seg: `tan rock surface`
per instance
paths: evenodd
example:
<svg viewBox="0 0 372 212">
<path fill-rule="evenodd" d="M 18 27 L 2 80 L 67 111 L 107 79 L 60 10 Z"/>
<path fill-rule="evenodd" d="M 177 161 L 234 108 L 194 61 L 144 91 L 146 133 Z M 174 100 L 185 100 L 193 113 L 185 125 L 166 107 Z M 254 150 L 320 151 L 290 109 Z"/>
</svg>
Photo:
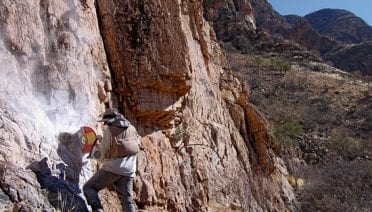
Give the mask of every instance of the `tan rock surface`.
<svg viewBox="0 0 372 212">
<path fill-rule="evenodd" d="M 18 1 L 0 0 L 0 75 L 0 117 L 1 160 L 14 166 L 15 173 L 22 173 L 33 181 L 25 181 L 25 185 L 36 186 L 35 174 L 23 170 L 26 166 L 47 156 L 53 176 L 62 175 L 75 186 L 77 180 L 81 183 L 90 175 L 89 171 L 76 175 L 84 165 L 91 167 L 81 160 L 76 141 L 78 126 L 85 124 L 94 125 L 98 113 L 106 106 L 116 105 L 138 129 L 143 137 L 135 186 L 135 199 L 139 209 L 150 211 L 214 211 L 229 210 L 252 211 L 280 211 L 293 209 L 294 196 L 286 178 L 286 169 L 275 154 L 276 148 L 265 120 L 249 101 L 249 91 L 237 78 L 229 73 L 229 66 L 216 40 L 214 31 L 203 17 L 203 7 L 200 2 L 191 0 L 177 1 L 168 0 L 156 1 L 97 1 L 98 18 L 93 0 L 82 1 L 70 0 L 62 2 L 54 1 Z M 42 202 L 39 196 L 24 195 L 18 199 L 10 198 L 13 194 L 3 187 L 11 184 L 10 178 L 4 178 L 1 183 L 6 208 L 16 208 L 21 201 L 38 201 L 40 206 L 30 205 L 33 210 L 40 208 L 48 210 L 51 206 Z M 108 211 L 118 210 L 118 202 L 109 196 L 113 193 L 106 190 L 102 198 Z M 14 184 L 12 190 L 23 190 L 23 184 Z M 112 82 L 106 59 L 105 50 L 112 73 Z M 102 42 L 102 37 L 106 43 L 104 49 Z M 40 188 L 36 193 L 41 194 Z"/>
<path fill-rule="evenodd" d="M 265 121 L 248 101 L 248 90 L 242 86 L 237 78 L 227 73 L 228 67 L 225 57 L 218 44 L 212 29 L 202 16 L 202 5 L 195 1 L 146 1 L 142 2 L 130 1 L 98 1 L 99 12 L 102 22 L 102 32 L 115 80 L 114 87 L 118 95 L 118 104 L 137 126 L 143 138 L 142 143 L 144 150 L 139 156 L 138 175 L 135 188 L 138 206 L 149 211 L 157 210 L 182 211 L 232 210 L 237 208 L 244 211 L 285 210 L 293 206 L 294 196 L 288 183 L 281 171 L 285 171 L 279 159 L 274 155 L 275 146 Z"/>
</svg>

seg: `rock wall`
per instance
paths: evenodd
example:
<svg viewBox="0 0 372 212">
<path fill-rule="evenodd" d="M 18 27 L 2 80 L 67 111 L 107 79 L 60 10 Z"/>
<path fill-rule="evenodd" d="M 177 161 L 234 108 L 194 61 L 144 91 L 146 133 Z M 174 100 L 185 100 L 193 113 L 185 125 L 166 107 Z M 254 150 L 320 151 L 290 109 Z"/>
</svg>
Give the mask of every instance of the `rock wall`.
<svg viewBox="0 0 372 212">
<path fill-rule="evenodd" d="M 284 169 L 273 151 L 275 145 L 264 120 L 249 102 L 249 91 L 240 82 L 238 78 L 229 73 L 229 67 L 222 51 L 218 45 L 214 31 L 203 17 L 203 5 L 196 1 L 103 1 L 98 1 L 98 8 L 102 32 L 115 83 L 113 89 L 117 96 L 117 103 L 137 127 L 143 137 L 142 141 L 143 149 L 139 156 L 138 173 L 135 187 L 137 204 L 140 209 L 178 211 L 237 210 L 254 211 L 293 209 L 294 198 L 291 190 L 283 176 Z"/>
<path fill-rule="evenodd" d="M 74 185 L 84 182 L 79 179 L 79 172 L 82 166 L 81 151 L 76 154 L 69 154 L 71 149 L 76 153 L 76 143 L 62 143 L 63 139 L 62 132 L 73 134 L 78 131 L 81 125 L 95 125 L 95 121 L 99 111 L 104 107 L 104 102 L 109 103 L 108 94 L 104 92 L 104 82 L 110 75 L 108 68 L 93 1 L 82 2 L 73 0 L 62 1 L 48 0 L 43 1 L 1 0 L 0 5 L 0 162 L 5 165 L 0 166 L 1 178 L 1 199 L 0 210 L 22 207 L 28 211 L 50 210 L 45 189 L 41 189 L 34 173 L 26 167 L 32 163 L 46 157 L 53 174 L 69 181 Z"/>
<path fill-rule="evenodd" d="M 229 66 L 217 41 L 215 33 L 203 16 L 203 6 L 201 2 L 189 0 L 122 1 L 105 0 L 29 1 L 0 0 L 0 75 L 0 115 L 0 161 L 1 209 L 49 210 L 53 207 L 62 207 L 56 199 L 76 195 L 81 197 L 80 186 L 91 174 L 92 164 L 85 161 L 79 148 L 78 128 L 82 125 L 92 125 L 100 129 L 95 120 L 104 107 L 117 106 L 137 128 L 142 136 L 143 149 L 139 155 L 137 176 L 135 180 L 135 200 L 139 209 L 150 211 L 205 211 L 216 210 L 271 211 L 295 210 L 295 201 L 293 193 L 285 177 L 286 170 L 277 156 L 278 151 L 265 120 L 249 101 L 249 89 L 235 76 L 229 72 Z M 102 197 L 107 211 L 117 211 L 118 207 L 109 190 Z M 78 197 L 80 210 L 86 210 Z"/>
</svg>

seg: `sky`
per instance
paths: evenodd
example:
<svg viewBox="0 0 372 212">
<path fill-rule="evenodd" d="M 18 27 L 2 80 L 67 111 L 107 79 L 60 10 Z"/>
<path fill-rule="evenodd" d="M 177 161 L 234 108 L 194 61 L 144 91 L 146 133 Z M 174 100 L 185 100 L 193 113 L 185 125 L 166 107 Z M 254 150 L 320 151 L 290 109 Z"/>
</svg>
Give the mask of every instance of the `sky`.
<svg viewBox="0 0 372 212">
<path fill-rule="evenodd" d="M 353 13 L 357 16 L 361 18 L 365 21 L 372 27 L 372 0 L 267 0 L 272 5 L 274 9 L 282 15 L 286 15 L 293 14 L 303 16 L 315 11 L 326 8 L 339 9 L 344 9 L 349 11 Z"/>
</svg>

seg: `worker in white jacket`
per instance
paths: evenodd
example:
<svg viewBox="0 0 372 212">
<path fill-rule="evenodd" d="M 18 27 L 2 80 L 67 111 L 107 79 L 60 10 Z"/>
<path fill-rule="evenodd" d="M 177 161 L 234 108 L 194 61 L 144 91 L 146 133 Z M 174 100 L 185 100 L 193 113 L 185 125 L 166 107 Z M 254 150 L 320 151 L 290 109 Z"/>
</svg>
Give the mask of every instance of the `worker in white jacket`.
<svg viewBox="0 0 372 212">
<path fill-rule="evenodd" d="M 115 109 L 108 108 L 105 112 L 101 121 L 105 123 L 108 126 L 105 130 L 101 141 L 96 144 L 93 148 L 91 154 L 94 158 L 100 160 L 103 164 L 102 168 L 95 173 L 85 184 L 83 187 L 84 194 L 87 200 L 88 204 L 92 207 L 92 211 L 103 211 L 103 209 L 98 194 L 100 190 L 108 186 L 113 185 L 115 189 L 124 211 L 131 212 L 135 211 L 134 203 L 132 198 L 133 184 L 134 176 L 135 178 L 137 154 L 139 150 L 139 144 L 140 138 L 134 126 L 131 125 L 127 119 Z"/>
</svg>

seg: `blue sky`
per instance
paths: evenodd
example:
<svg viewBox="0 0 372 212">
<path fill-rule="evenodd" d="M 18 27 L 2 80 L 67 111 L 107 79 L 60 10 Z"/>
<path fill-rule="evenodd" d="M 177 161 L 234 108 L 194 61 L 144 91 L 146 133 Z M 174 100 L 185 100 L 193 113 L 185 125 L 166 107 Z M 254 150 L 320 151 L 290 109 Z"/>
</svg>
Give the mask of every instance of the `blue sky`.
<svg viewBox="0 0 372 212">
<path fill-rule="evenodd" d="M 343 9 L 348 10 L 360 17 L 365 21 L 372 27 L 372 0 L 268 0 L 275 10 L 282 15 L 294 14 L 302 16 L 320 9 L 327 8 Z"/>
</svg>

